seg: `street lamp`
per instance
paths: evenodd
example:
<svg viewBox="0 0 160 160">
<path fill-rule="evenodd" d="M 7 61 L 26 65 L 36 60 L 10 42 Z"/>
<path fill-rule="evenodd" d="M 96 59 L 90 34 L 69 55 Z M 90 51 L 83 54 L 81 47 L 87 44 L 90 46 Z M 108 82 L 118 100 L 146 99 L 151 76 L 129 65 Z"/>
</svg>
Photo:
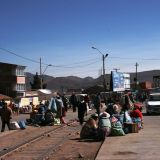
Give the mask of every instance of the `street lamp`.
<svg viewBox="0 0 160 160">
<path fill-rule="evenodd" d="M 109 54 L 105 54 L 105 55 L 98 49 L 94 47 L 91 48 L 94 49 L 98 51 L 102 56 L 103 68 L 103 83 L 104 91 L 106 91 L 106 87 L 105 74 L 105 60 L 108 55 Z"/>
</svg>

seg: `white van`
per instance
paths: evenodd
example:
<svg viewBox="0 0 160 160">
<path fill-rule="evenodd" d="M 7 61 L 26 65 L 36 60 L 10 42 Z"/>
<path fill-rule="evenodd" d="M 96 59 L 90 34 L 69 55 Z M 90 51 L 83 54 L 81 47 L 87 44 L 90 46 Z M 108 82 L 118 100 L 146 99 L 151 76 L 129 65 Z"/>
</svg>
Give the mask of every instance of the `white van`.
<svg viewBox="0 0 160 160">
<path fill-rule="evenodd" d="M 152 93 L 150 94 L 149 95 L 149 96 L 146 102 L 146 112 L 147 114 L 156 113 L 160 113 L 160 93 Z"/>
</svg>

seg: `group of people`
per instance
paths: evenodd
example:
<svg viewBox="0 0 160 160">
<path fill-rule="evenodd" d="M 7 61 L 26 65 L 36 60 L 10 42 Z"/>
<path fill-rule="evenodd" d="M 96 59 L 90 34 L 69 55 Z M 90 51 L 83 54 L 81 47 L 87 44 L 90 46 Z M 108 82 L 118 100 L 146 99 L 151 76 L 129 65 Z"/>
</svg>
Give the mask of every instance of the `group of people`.
<svg viewBox="0 0 160 160">
<path fill-rule="evenodd" d="M 45 125 L 54 124 L 56 118 L 60 120 L 60 124 L 66 124 L 65 118 L 66 114 L 68 108 L 67 107 L 65 95 L 61 96 L 59 93 L 55 92 L 52 97 L 51 100 L 43 104 L 41 101 L 37 108 L 35 108 L 31 114 L 29 115 L 31 115 L 30 119 L 35 123 L 36 123 L 40 125 Z"/>
<path fill-rule="evenodd" d="M 108 99 L 108 103 L 106 103 L 107 108 L 106 108 L 105 112 L 101 112 L 102 105 L 101 104 L 101 97 L 99 92 L 92 100 L 96 113 L 91 116 L 85 124 L 84 123 L 84 119 L 85 117 L 88 113 L 88 106 L 90 102 L 89 96 L 83 95 L 82 94 L 78 100 L 74 92 L 69 99 L 65 96 L 65 92 L 63 95 L 58 94 L 60 93 L 55 92 L 53 96 L 49 102 L 44 104 L 40 102 L 40 103 L 37 108 L 34 108 L 30 103 L 32 112 L 31 113 L 31 119 L 35 122 L 43 125 L 47 125 L 51 123 L 53 123 L 56 118 L 60 120 L 60 124 L 65 124 L 67 123 L 65 119 L 66 114 L 68 110 L 68 104 L 70 100 L 71 105 L 72 103 L 73 112 L 76 112 L 78 109 L 78 117 L 80 125 L 82 125 L 81 137 L 83 138 L 88 137 L 94 137 L 99 139 L 103 139 L 107 136 L 110 135 L 112 126 L 112 121 L 113 117 L 120 121 L 123 127 L 123 122 L 129 122 L 138 123 L 138 125 L 139 129 L 143 127 L 143 118 L 142 111 L 137 104 L 138 103 L 133 103 L 133 101 L 130 94 L 126 94 L 118 100 L 117 98 L 113 100 L 112 101 Z M 3 100 L 0 104 L 2 106 L 0 110 L 0 114 L 2 122 L 2 127 L 1 132 L 3 132 L 6 124 L 10 130 L 10 121 L 12 118 L 12 110 Z M 131 116 L 130 120 L 127 119 L 129 114 L 130 118 Z"/>
<path fill-rule="evenodd" d="M 98 105 L 96 106 L 95 104 L 96 113 L 91 115 L 91 116 L 82 127 L 82 129 L 80 133 L 80 138 L 85 139 L 104 140 L 106 136 L 113 135 L 111 136 L 125 135 L 125 134 L 133 132 L 132 130 L 131 132 L 131 128 L 133 124 L 136 124 L 137 128 L 137 130 L 139 130 L 143 128 L 143 118 L 142 109 L 138 103 L 134 103 L 132 102 L 130 97 L 131 95 L 127 93 L 122 96 L 124 97 L 118 97 L 121 99 L 116 99 L 111 102 L 113 103 L 108 103 L 106 109 L 101 113 L 100 107 L 101 107 L 100 103 L 101 103 L 100 95 L 98 93 L 97 96 L 95 100 L 99 103 L 94 103 Z M 126 128 L 130 126 L 130 128 Z"/>
</svg>

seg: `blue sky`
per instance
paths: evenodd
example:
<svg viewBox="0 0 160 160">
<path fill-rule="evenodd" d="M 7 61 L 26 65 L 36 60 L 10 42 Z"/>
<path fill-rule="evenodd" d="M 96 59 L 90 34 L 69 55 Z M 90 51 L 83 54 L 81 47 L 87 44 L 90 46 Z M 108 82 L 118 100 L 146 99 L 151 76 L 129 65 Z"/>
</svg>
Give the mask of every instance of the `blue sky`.
<svg viewBox="0 0 160 160">
<path fill-rule="evenodd" d="M 39 62 L 42 58 L 42 73 L 44 70 L 46 74 L 56 77 L 74 76 L 85 77 L 89 76 L 96 78 L 101 75 L 102 65 L 102 56 L 98 51 L 91 48 L 93 46 L 100 50 L 102 54 L 109 54 L 105 61 L 105 72 L 109 73 L 116 68 L 120 69 L 121 72 L 135 72 L 136 68 L 135 66 L 136 62 L 140 65 L 138 67 L 138 72 L 160 68 L 160 0 L 0 0 L 0 61 L 3 62 L 28 66 L 25 71 L 33 73 L 39 72 L 40 68 Z M 45 70 L 47 64 L 53 64 Z"/>
</svg>

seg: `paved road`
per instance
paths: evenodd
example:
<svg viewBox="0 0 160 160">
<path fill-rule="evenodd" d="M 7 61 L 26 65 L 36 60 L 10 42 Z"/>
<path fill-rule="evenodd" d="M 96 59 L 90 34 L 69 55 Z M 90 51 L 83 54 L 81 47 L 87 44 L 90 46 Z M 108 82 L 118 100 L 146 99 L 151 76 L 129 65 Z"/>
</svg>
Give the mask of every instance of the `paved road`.
<svg viewBox="0 0 160 160">
<path fill-rule="evenodd" d="M 111 137 L 107 137 L 102 146 L 96 159 L 97 160 L 160 160 L 160 149 L 159 151 L 160 145 L 160 116 L 153 115 L 155 116 L 144 116 L 144 129 L 140 130 L 139 133 L 132 133 L 125 135 L 127 136 Z"/>
</svg>

